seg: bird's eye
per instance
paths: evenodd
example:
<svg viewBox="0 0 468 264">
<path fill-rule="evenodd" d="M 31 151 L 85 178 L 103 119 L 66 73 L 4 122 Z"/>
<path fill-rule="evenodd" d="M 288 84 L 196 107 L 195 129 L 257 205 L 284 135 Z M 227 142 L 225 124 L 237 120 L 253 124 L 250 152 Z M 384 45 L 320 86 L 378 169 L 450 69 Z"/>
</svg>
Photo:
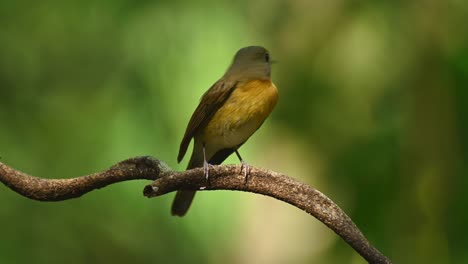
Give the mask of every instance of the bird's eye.
<svg viewBox="0 0 468 264">
<path fill-rule="evenodd" d="M 270 57 L 269 53 L 265 53 L 265 61 L 268 62 L 270 61 Z"/>
</svg>

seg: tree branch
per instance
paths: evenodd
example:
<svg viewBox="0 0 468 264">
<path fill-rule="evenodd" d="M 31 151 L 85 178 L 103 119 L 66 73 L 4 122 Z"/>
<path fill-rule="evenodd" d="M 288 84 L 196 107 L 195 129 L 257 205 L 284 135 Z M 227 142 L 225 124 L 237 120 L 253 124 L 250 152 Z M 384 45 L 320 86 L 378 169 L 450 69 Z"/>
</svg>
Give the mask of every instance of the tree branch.
<svg viewBox="0 0 468 264">
<path fill-rule="evenodd" d="M 174 191 L 183 189 L 190 190 L 234 190 L 250 192 L 266 195 L 288 203 L 305 211 L 322 222 L 340 236 L 364 258 L 370 263 L 391 263 L 389 259 L 372 246 L 349 217 L 329 198 L 317 190 L 282 174 L 264 169 L 252 168 L 247 180 L 240 173 L 239 166 L 229 165 L 210 167 L 210 175 L 209 182 L 206 181 L 202 168 L 179 172 L 174 171 L 163 162 L 148 156 L 128 159 L 118 163 L 105 171 L 71 179 L 47 179 L 34 177 L 14 169 L 0 162 L 0 181 L 16 192 L 31 199 L 43 201 L 58 201 L 75 198 L 93 190 L 98 189 L 117 182 L 139 179 L 156 180 L 144 188 L 143 194 L 147 197 L 156 197 Z"/>
<path fill-rule="evenodd" d="M 101 172 L 75 178 L 65 179 L 48 179 L 35 177 L 14 169 L 0 162 L 0 181 L 14 191 L 24 196 L 34 200 L 45 201 L 60 201 L 79 197 L 86 193 L 96 189 L 99 189 L 111 184 L 124 181 L 140 179 L 155 180 L 162 172 L 171 170 L 165 163 L 150 157 L 149 156 L 132 158 L 119 162 L 107 170 Z"/>
</svg>

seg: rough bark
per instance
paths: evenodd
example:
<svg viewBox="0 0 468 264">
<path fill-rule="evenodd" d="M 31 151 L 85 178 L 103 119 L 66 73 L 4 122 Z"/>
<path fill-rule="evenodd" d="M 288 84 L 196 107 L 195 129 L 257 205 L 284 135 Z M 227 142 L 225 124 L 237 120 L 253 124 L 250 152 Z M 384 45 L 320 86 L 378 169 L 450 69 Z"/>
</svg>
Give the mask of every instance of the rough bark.
<svg viewBox="0 0 468 264">
<path fill-rule="evenodd" d="M 370 263 L 391 263 L 390 260 L 373 247 L 353 222 L 331 199 L 312 187 L 297 181 L 283 174 L 259 168 L 251 168 L 247 180 L 240 171 L 240 167 L 232 165 L 210 166 L 209 181 L 206 180 L 203 169 L 199 168 L 181 172 L 174 171 L 163 162 L 151 157 L 146 156 L 128 159 L 120 162 L 105 171 L 70 179 L 48 179 L 35 177 L 14 169 L 0 162 L 0 181 L 16 192 L 31 199 L 43 201 L 60 201 L 79 197 L 86 193 L 96 189 L 102 188 L 113 183 L 130 180 L 140 179 L 155 180 L 145 187 L 143 193 L 147 197 L 154 197 L 182 189 L 197 190 L 235 190 L 256 193 L 266 195 L 288 203 L 307 212 L 322 222 L 336 233 Z"/>
</svg>

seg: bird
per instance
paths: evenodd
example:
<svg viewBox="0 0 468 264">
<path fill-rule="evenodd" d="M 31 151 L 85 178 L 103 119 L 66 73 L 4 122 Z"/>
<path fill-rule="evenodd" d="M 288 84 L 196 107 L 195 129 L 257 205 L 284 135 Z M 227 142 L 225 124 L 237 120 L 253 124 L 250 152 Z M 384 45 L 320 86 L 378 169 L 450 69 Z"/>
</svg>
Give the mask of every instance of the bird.
<svg viewBox="0 0 468 264">
<path fill-rule="evenodd" d="M 268 50 L 261 46 L 248 46 L 237 51 L 231 64 L 223 76 L 210 87 L 202 96 L 198 105 L 190 119 L 180 145 L 177 161 L 180 163 L 186 153 L 191 140 L 194 139 L 192 154 L 186 170 L 202 167 L 208 180 L 209 174 L 209 165 L 219 165 L 229 156 L 235 152 L 241 163 L 241 173 L 243 168 L 247 178 L 249 167 L 239 154 L 238 150 L 260 127 L 276 105 L 278 98 L 278 91 L 271 79 L 271 66 L 272 62 Z M 192 190 L 178 190 L 174 199 L 171 210 L 172 215 L 181 217 L 186 214 L 194 198 L 196 191 Z"/>
</svg>

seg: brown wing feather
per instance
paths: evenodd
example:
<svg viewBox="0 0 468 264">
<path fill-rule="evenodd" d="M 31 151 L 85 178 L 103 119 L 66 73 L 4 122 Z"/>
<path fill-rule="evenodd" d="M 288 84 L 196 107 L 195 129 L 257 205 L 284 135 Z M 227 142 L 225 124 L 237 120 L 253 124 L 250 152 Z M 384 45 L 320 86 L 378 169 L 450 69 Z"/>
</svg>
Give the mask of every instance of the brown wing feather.
<svg viewBox="0 0 468 264">
<path fill-rule="evenodd" d="M 183 158 L 187 150 L 189 144 L 191 140 L 198 131 L 206 126 L 206 124 L 210 121 L 212 117 L 216 112 L 224 103 L 229 97 L 235 87 L 237 82 L 229 81 L 222 79 L 211 86 L 211 87 L 202 97 L 200 102 L 198 106 L 194 112 L 189 122 L 187 127 L 183 138 L 181 143 L 177 160 L 180 162 Z"/>
</svg>

